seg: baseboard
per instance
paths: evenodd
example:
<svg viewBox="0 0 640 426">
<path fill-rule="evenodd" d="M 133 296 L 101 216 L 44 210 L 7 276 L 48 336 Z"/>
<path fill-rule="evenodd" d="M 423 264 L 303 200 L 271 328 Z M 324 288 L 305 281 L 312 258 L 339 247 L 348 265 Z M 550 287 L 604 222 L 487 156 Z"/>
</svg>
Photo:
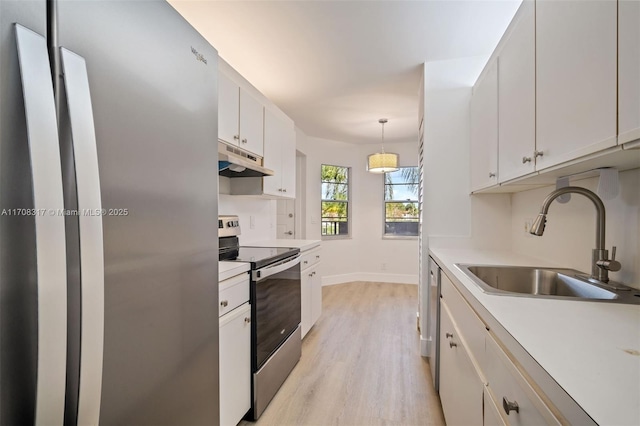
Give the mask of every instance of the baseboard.
<svg viewBox="0 0 640 426">
<path fill-rule="evenodd" d="M 420 339 L 420 352 L 422 357 L 429 357 L 431 344 L 431 340 L 427 338 L 424 338 L 421 334 Z"/>
<path fill-rule="evenodd" d="M 356 281 L 361 281 L 382 282 L 387 283 L 410 284 L 418 285 L 418 276 L 410 274 L 391 274 L 369 273 L 351 273 L 349 274 L 322 276 L 322 285 L 326 286 L 351 282 Z"/>
</svg>

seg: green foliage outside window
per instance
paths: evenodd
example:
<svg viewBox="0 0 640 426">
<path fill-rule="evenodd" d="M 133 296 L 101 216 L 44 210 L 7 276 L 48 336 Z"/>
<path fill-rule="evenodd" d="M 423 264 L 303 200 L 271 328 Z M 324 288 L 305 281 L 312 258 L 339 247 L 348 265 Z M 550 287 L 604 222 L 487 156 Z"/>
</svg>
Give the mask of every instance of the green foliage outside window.
<svg viewBox="0 0 640 426">
<path fill-rule="evenodd" d="M 420 179 L 418 167 L 403 167 L 395 172 L 385 173 L 384 195 L 385 197 L 385 235 L 402 236 L 418 236 L 419 212 L 419 207 L 418 198 Z"/>
<path fill-rule="evenodd" d="M 349 198 L 349 168 L 345 167 L 329 165 L 321 165 L 321 172 L 322 197 L 321 206 L 321 236 L 345 236 L 349 234 L 349 210 L 348 206 Z"/>
</svg>

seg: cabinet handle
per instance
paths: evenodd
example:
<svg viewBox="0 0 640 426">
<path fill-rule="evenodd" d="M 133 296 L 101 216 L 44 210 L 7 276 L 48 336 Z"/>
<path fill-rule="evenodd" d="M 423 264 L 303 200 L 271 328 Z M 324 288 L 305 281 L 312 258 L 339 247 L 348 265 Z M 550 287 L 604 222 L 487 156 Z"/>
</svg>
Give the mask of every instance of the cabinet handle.
<svg viewBox="0 0 640 426">
<path fill-rule="evenodd" d="M 234 135 L 233 138 L 235 140 L 239 140 L 239 135 Z"/>
<path fill-rule="evenodd" d="M 452 333 L 448 333 L 447 331 L 446 336 L 446 338 L 452 338 L 453 336 L 453 334 Z"/>
<path fill-rule="evenodd" d="M 283 192 L 283 189 L 281 188 L 278 189 L 279 192 Z"/>
<path fill-rule="evenodd" d="M 532 158 L 530 157 L 523 157 L 522 159 L 522 163 L 525 164 L 532 161 Z"/>
<path fill-rule="evenodd" d="M 535 150 L 534 153 L 534 158 L 542 157 L 544 155 L 543 151 L 541 151 Z"/>
<path fill-rule="evenodd" d="M 302 262 L 305 264 L 308 264 L 308 261 L 306 260 Z"/>
<path fill-rule="evenodd" d="M 247 324 L 251 322 L 251 318 L 249 317 L 245 317 L 244 320 L 245 324 L 246 322 Z"/>
<path fill-rule="evenodd" d="M 449 344 L 450 348 L 457 347 L 457 343 L 456 343 L 452 341 L 450 341 Z"/>
<path fill-rule="evenodd" d="M 286 187 L 285 189 L 284 187 L 283 192 L 287 192 Z"/>
<path fill-rule="evenodd" d="M 245 137 L 243 140 L 242 138 L 242 143 L 246 144 L 247 143 L 247 139 Z"/>
<path fill-rule="evenodd" d="M 493 172 L 489 172 L 489 178 L 497 177 L 495 176 L 497 175 Z"/>
<path fill-rule="evenodd" d="M 314 275 L 311 273 L 309 273 L 308 276 L 311 277 Z"/>
<path fill-rule="evenodd" d="M 320 259 L 320 255 L 316 255 L 316 259 Z"/>
<path fill-rule="evenodd" d="M 228 301 L 226 300 L 222 300 L 220 303 L 221 306 L 224 307 L 228 306 Z"/>
<path fill-rule="evenodd" d="M 507 415 L 509 415 L 512 410 L 516 412 L 517 413 L 519 413 L 519 406 L 517 402 L 515 401 L 512 402 L 507 399 L 505 398 L 507 397 L 503 397 L 503 408 Z"/>
</svg>

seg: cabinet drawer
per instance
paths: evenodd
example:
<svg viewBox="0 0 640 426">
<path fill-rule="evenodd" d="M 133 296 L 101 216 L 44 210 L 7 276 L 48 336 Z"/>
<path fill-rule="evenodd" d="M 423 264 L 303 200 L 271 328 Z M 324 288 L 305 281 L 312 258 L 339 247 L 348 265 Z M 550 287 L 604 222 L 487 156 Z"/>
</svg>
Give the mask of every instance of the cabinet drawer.
<svg viewBox="0 0 640 426">
<path fill-rule="evenodd" d="M 485 375 L 488 382 L 488 390 L 496 405 L 510 425 L 557 425 L 561 424 L 550 408 L 540 397 L 519 370 L 489 333 L 486 337 L 486 360 Z M 512 409 L 508 412 L 505 406 L 508 402 L 518 406 L 518 412 Z"/>
<path fill-rule="evenodd" d="M 230 278 L 219 283 L 219 317 L 241 305 L 249 301 L 250 296 L 249 291 L 249 273 L 243 273 L 243 274 Z"/>
<path fill-rule="evenodd" d="M 300 260 L 301 270 L 303 271 L 317 263 L 321 260 L 321 251 L 320 246 L 311 250 L 303 252 L 301 255 L 301 262 Z"/>
<path fill-rule="evenodd" d="M 452 316 L 455 320 L 460 333 L 467 344 L 470 354 L 478 365 L 480 370 L 484 371 L 485 345 L 485 337 L 488 333 L 485 323 L 479 318 L 446 275 L 447 274 L 441 273 L 441 290 L 442 298 L 446 303 L 451 312 Z"/>
</svg>

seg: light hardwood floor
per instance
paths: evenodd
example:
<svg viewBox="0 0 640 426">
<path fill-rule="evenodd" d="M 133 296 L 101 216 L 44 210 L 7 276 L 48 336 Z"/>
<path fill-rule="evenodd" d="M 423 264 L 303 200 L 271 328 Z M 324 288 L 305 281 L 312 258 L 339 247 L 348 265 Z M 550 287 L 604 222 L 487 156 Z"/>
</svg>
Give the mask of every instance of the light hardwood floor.
<svg viewBox="0 0 640 426">
<path fill-rule="evenodd" d="M 439 399 L 433 388 L 428 362 L 419 355 L 419 336 L 416 328 L 417 286 L 413 285 L 359 282 L 323 287 L 323 312 L 321 318 L 303 340 L 302 358 L 261 417 L 256 423 L 242 421 L 242 426 L 291 425 L 345 425 L 362 426 L 385 425 L 445 425 Z"/>
</svg>

